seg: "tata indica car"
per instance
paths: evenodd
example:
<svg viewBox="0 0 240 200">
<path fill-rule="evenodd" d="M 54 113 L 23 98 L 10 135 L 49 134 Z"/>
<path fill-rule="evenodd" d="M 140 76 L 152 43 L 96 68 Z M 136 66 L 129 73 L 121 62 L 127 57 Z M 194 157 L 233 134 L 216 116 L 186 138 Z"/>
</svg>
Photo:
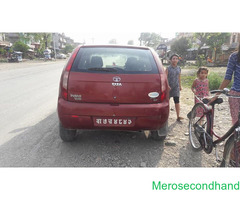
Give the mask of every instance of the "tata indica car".
<svg viewBox="0 0 240 200">
<path fill-rule="evenodd" d="M 158 56 L 155 51 L 147 47 L 124 46 L 108 45 L 85 45 L 83 46 L 78 46 L 73 52 L 63 70 L 60 82 L 58 104 L 59 130 L 60 136 L 63 141 L 72 141 L 76 139 L 78 130 L 90 129 L 106 129 L 117 130 L 140 131 L 148 130 L 153 138 L 158 140 L 166 138 L 167 133 L 169 110 L 168 83 L 164 70 Z"/>
</svg>

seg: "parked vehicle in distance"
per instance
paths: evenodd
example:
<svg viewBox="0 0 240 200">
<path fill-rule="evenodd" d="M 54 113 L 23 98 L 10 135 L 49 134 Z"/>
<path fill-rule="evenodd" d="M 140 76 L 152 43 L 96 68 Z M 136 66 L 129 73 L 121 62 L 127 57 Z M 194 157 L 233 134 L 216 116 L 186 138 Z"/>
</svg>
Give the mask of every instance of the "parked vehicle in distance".
<svg viewBox="0 0 240 200">
<path fill-rule="evenodd" d="M 19 51 L 14 51 L 13 54 L 12 52 L 8 58 L 8 62 L 22 62 L 22 55 L 23 53 Z"/>
<path fill-rule="evenodd" d="M 59 59 L 66 59 L 67 56 L 64 54 L 57 54 L 56 58 Z"/>
<path fill-rule="evenodd" d="M 60 83 L 58 102 L 59 130 L 60 136 L 63 141 L 72 141 L 76 139 L 77 135 L 77 130 L 92 129 L 101 129 L 124 130 L 138 131 L 149 130 L 153 138 L 159 140 L 165 139 L 167 134 L 169 110 L 169 95 L 167 78 L 158 56 L 156 52 L 150 48 L 146 47 L 107 45 L 86 45 L 84 46 L 79 46 L 74 50 L 65 67 L 63 70 Z"/>
<path fill-rule="evenodd" d="M 44 61 L 51 60 L 52 60 L 51 55 L 51 50 L 49 49 L 45 49 L 43 53 L 44 55 Z"/>
<path fill-rule="evenodd" d="M 51 55 L 49 54 L 44 54 L 44 61 L 51 60 L 52 60 Z"/>
</svg>

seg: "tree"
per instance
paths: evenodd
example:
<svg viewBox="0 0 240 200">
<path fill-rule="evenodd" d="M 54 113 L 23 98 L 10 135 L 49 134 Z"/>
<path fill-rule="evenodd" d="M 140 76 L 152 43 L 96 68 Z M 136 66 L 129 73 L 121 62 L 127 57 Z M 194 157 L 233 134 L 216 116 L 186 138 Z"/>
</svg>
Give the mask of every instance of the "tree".
<svg viewBox="0 0 240 200">
<path fill-rule="evenodd" d="M 63 51 L 65 54 L 70 53 L 73 51 L 74 47 L 72 45 L 68 44 L 67 44 L 63 50 Z"/>
<path fill-rule="evenodd" d="M 28 45 L 27 45 L 20 41 L 16 42 L 15 42 L 13 46 L 13 49 L 16 51 L 27 52 L 28 48 L 29 49 Z"/>
<path fill-rule="evenodd" d="M 0 47 L 0 55 L 3 56 L 5 55 L 7 51 L 2 47 Z"/>
<path fill-rule="evenodd" d="M 198 45 L 198 53 L 199 53 L 201 49 L 206 43 L 206 42 L 210 35 L 210 33 L 206 33 L 202 32 L 200 33 L 195 33 L 194 36 L 195 40 L 197 40 L 196 42 Z"/>
<path fill-rule="evenodd" d="M 155 48 L 158 46 L 161 41 L 161 36 L 159 34 L 155 33 L 154 33 L 145 32 L 141 33 L 139 38 L 140 44 L 141 45 L 143 45 Z"/>
<path fill-rule="evenodd" d="M 133 40 L 129 40 L 127 44 L 130 45 L 134 45 L 134 41 Z"/>
<path fill-rule="evenodd" d="M 23 56 L 25 56 L 29 48 L 28 45 L 27 45 L 20 41 L 16 42 L 15 42 L 13 46 L 13 50 L 15 51 L 19 51 L 23 52 Z"/>
<path fill-rule="evenodd" d="M 49 48 L 48 47 L 52 40 L 52 34 L 50 33 L 42 33 L 43 40 L 45 44 L 45 48 Z"/>
<path fill-rule="evenodd" d="M 191 46 L 190 43 L 188 39 L 184 37 L 181 37 L 181 38 L 173 42 L 171 46 L 171 51 L 185 57 L 187 53 L 187 48 L 188 50 Z"/>
<path fill-rule="evenodd" d="M 195 33 L 194 36 L 195 39 L 197 44 L 197 54 L 196 52 L 198 66 L 202 66 L 203 65 L 203 61 L 205 61 L 205 55 L 204 57 L 201 53 L 201 49 L 205 44 L 206 46 L 206 43 L 210 35 L 210 33 L 206 33 L 203 32 L 199 33 Z"/>
<path fill-rule="evenodd" d="M 216 62 L 216 60 L 217 54 L 221 52 L 221 48 L 223 44 L 227 41 L 228 38 L 229 40 L 230 34 L 231 33 L 210 33 L 210 34 L 206 42 L 206 44 L 210 46 L 210 48 L 213 52 L 214 58 L 214 62 Z"/>
</svg>

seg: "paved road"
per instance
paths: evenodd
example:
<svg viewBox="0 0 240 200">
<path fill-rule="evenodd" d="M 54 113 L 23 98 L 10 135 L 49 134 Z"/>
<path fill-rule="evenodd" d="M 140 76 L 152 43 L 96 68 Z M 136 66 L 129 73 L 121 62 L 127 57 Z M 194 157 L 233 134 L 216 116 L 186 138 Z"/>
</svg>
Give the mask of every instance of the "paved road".
<svg viewBox="0 0 240 200">
<path fill-rule="evenodd" d="M 116 167 L 147 166 L 146 158 L 149 162 L 148 166 L 156 166 L 163 149 L 163 142 L 156 142 L 152 140 L 146 140 L 144 133 L 126 132 L 96 131 L 85 131 L 80 134 L 78 140 L 73 143 L 63 143 L 59 137 L 58 132 L 58 119 L 56 111 L 57 100 L 59 80 L 62 69 L 65 62 L 50 62 L 48 63 L 29 63 L 11 64 L 0 65 L 0 89 L 1 93 L 0 104 L 0 140 L 0 166 L 15 167 L 67 166 L 92 167 L 109 167 L 114 166 Z M 152 153 L 156 152 L 158 159 L 155 156 L 148 158 L 149 150 L 150 148 Z"/>
<path fill-rule="evenodd" d="M 0 89 L 1 93 L 0 104 L 0 128 L 1 126 L 0 135 L 0 145 L 8 141 L 12 138 L 18 135 L 22 132 L 40 121 L 56 110 L 56 106 L 58 90 L 59 79 L 62 69 L 64 65 L 64 62 L 48 63 L 41 63 L 32 65 L 28 63 L 20 63 L 20 68 L 11 69 L 11 67 L 7 70 L 0 71 Z"/>
</svg>

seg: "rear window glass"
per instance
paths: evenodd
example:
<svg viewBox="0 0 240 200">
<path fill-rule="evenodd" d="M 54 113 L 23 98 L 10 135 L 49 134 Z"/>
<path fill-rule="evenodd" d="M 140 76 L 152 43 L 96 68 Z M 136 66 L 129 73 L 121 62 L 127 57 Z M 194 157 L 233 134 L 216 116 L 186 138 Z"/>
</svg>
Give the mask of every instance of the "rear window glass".
<svg viewBox="0 0 240 200">
<path fill-rule="evenodd" d="M 153 74 L 158 73 L 158 69 L 155 62 L 152 54 L 150 50 L 142 49 L 129 48 L 107 47 L 81 47 L 74 61 L 71 71 L 79 72 L 98 73 L 103 73 L 138 74 Z"/>
</svg>

